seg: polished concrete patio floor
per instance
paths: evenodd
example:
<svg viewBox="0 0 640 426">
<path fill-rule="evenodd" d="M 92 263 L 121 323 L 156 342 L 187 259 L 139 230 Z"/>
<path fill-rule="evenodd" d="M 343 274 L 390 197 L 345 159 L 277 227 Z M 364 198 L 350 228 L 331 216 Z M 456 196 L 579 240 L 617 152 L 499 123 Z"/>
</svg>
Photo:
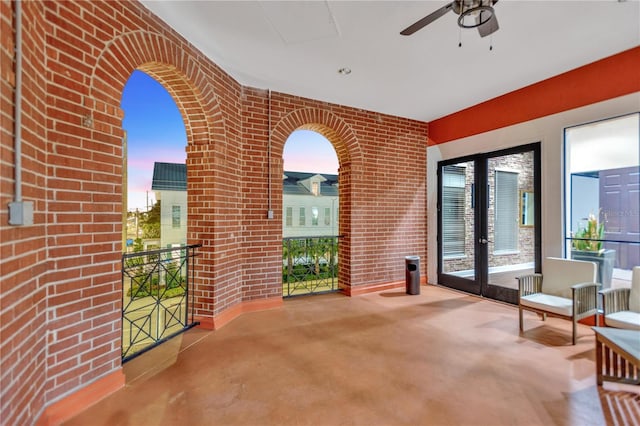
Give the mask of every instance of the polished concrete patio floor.
<svg viewBox="0 0 640 426">
<path fill-rule="evenodd" d="M 608 390 L 596 387 L 594 332 L 587 326 L 579 325 L 577 345 L 571 346 L 571 322 L 552 318 L 543 323 L 533 313 L 525 313 L 525 333 L 519 335 L 517 308 L 430 285 L 422 287 L 421 295 L 409 296 L 399 289 L 350 298 L 337 294 L 289 299 L 281 309 L 245 314 L 217 331 L 193 329 L 125 364 L 127 386 L 68 421 L 66 425 L 496 425 L 585 425 L 632 424 L 640 418 L 640 397 L 632 393 Z"/>
</svg>

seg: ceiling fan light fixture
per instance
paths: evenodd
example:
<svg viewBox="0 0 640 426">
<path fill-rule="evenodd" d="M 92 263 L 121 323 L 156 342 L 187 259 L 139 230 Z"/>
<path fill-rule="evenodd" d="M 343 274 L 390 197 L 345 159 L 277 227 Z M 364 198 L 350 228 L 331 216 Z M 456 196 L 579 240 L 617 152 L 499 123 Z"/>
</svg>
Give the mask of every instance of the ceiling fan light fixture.
<svg viewBox="0 0 640 426">
<path fill-rule="evenodd" d="M 476 28 L 489 22 L 494 16 L 494 9 L 490 6 L 481 5 L 463 11 L 458 18 L 458 25 L 460 28 L 469 29 Z"/>
<path fill-rule="evenodd" d="M 460 29 L 469 29 L 476 28 L 481 37 L 485 37 L 493 33 L 499 29 L 498 21 L 493 6 L 500 0 L 452 0 L 452 1 L 414 23 L 400 32 L 401 35 L 406 36 L 410 35 L 423 28 L 444 15 L 451 10 L 458 15 L 458 25 Z"/>
</svg>

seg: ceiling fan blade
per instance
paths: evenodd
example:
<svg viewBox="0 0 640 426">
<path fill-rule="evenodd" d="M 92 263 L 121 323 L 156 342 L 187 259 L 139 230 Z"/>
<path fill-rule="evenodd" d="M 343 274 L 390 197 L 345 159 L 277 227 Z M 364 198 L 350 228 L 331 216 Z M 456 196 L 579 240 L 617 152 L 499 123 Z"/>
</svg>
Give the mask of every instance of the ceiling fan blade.
<svg viewBox="0 0 640 426">
<path fill-rule="evenodd" d="M 401 35 L 407 36 L 412 34 L 416 32 L 429 24 L 442 16 L 448 12 L 453 8 L 453 2 L 444 6 L 430 14 L 421 19 L 400 32 Z"/>
<path fill-rule="evenodd" d="M 477 27 L 479 33 L 481 37 L 487 36 L 493 33 L 499 29 L 499 26 L 497 18 L 494 11 L 493 16 L 489 20 L 483 24 Z M 480 15 L 477 19 L 481 20 Z"/>
</svg>

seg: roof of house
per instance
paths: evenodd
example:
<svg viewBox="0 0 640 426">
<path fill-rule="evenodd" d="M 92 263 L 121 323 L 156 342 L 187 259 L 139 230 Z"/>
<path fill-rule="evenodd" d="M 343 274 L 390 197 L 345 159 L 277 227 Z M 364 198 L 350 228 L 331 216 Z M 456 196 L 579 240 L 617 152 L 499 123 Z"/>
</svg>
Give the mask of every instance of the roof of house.
<svg viewBox="0 0 640 426">
<path fill-rule="evenodd" d="M 338 175 L 320 173 L 304 172 L 284 171 L 283 182 L 283 193 L 290 195 L 313 195 L 301 182 L 312 177 L 319 175 L 323 177 L 325 181 L 320 182 L 320 196 L 338 196 Z"/>
<path fill-rule="evenodd" d="M 187 191 L 187 185 L 186 164 L 173 163 L 155 162 L 152 183 L 152 190 L 162 190 Z"/>
<path fill-rule="evenodd" d="M 320 183 L 320 194 L 324 196 L 338 196 L 338 175 L 307 172 L 303 172 L 285 171 L 283 181 L 283 193 L 291 195 L 313 195 L 301 182 L 316 176 L 322 176 L 325 180 Z M 175 163 L 155 162 L 152 183 L 152 190 L 163 190 L 186 191 L 187 187 L 186 164 Z"/>
</svg>

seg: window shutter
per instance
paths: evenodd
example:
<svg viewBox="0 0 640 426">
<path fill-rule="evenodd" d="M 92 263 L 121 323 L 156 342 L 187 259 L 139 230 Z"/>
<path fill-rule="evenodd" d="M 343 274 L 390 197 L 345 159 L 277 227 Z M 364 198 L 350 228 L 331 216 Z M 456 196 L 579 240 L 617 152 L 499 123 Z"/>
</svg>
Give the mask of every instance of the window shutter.
<svg viewBox="0 0 640 426">
<path fill-rule="evenodd" d="M 443 223 L 442 238 L 443 256 L 461 256 L 465 254 L 465 186 L 466 168 L 458 166 L 444 166 L 443 171 L 442 209 L 443 207 L 442 218 Z"/>
<path fill-rule="evenodd" d="M 495 175 L 494 227 L 494 249 L 496 252 L 501 251 L 516 251 L 518 247 L 518 174 L 513 172 L 500 171 L 496 170 Z"/>
</svg>

